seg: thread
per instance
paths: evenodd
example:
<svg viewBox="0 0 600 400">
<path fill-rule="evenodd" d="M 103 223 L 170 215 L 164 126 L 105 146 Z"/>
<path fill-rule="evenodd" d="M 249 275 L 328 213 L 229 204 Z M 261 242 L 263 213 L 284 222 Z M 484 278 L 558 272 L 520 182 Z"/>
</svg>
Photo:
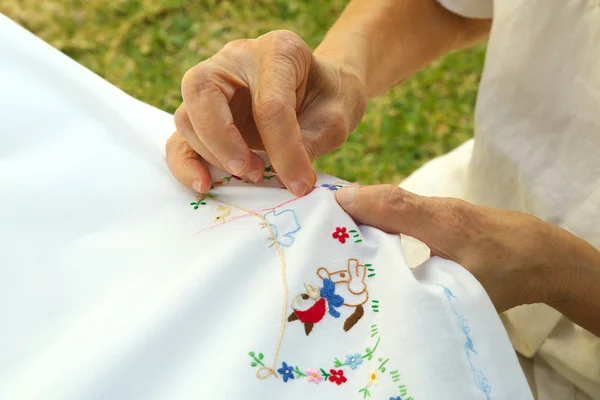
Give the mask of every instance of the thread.
<svg viewBox="0 0 600 400">
<path fill-rule="evenodd" d="M 266 210 L 254 211 L 223 201 L 219 199 L 213 199 L 216 201 L 226 205 L 248 213 L 257 217 L 264 223 L 269 230 L 272 237 L 281 262 L 281 266 L 282 282 L 284 294 L 284 301 L 281 321 L 281 325 L 278 342 L 275 350 L 273 363 L 271 367 L 264 366 L 259 368 L 256 373 L 257 378 L 264 380 L 265 379 L 272 375 L 276 378 L 279 378 L 276 371 L 280 351 L 287 320 L 286 315 L 288 304 L 288 290 L 286 272 L 287 268 L 283 251 L 277 240 L 275 232 L 271 226 L 259 212 Z M 287 202 L 281 204 L 284 205 L 298 199 L 293 199 Z M 278 208 L 280 206 L 273 207 L 272 209 Z"/>
</svg>

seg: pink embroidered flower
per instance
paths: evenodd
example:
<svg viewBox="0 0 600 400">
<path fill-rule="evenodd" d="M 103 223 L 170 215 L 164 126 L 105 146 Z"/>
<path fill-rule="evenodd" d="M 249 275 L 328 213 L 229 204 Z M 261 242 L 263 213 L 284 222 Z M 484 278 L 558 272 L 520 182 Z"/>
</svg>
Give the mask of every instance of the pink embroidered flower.
<svg viewBox="0 0 600 400">
<path fill-rule="evenodd" d="M 346 242 L 346 238 L 349 238 L 346 227 L 336 227 L 336 230 L 332 235 L 333 238 L 339 240 L 342 244 Z"/>
<path fill-rule="evenodd" d="M 330 381 L 339 385 L 346 382 L 348 380 L 347 379 L 344 375 L 344 371 L 340 369 L 336 371 L 335 369 L 330 369 L 331 376 L 329 378 Z"/>
<path fill-rule="evenodd" d="M 323 379 L 323 377 L 321 373 L 318 369 L 310 369 L 305 372 L 307 376 L 307 381 L 310 382 L 314 382 L 315 384 L 319 384 Z"/>
</svg>

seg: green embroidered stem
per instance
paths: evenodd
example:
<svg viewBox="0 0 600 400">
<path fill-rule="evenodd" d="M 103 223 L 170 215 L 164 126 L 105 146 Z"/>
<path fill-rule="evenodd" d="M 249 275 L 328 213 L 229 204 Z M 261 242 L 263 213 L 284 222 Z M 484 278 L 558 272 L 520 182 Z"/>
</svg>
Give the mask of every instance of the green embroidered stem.
<svg viewBox="0 0 600 400">
<path fill-rule="evenodd" d="M 322 368 L 320 368 L 320 370 L 324 379 L 324 380 L 328 380 L 328 378 L 332 375 L 328 373 Z"/>
<path fill-rule="evenodd" d="M 258 353 L 258 355 L 254 352 L 252 351 L 247 354 L 255 360 L 249 364 L 253 367 L 255 367 L 260 364 L 260 365 L 264 367 L 265 366 L 262 362 L 261 360 L 265 357 L 264 356 L 262 353 Z"/>
<path fill-rule="evenodd" d="M 337 358 L 335 358 L 334 361 L 334 367 L 337 368 L 341 367 L 342 366 L 346 364 L 344 363 L 343 363 Z"/>
<path fill-rule="evenodd" d="M 297 375 L 299 377 L 306 377 L 307 375 L 300 371 L 299 367 L 297 366 L 295 366 L 294 371 Z"/>
<path fill-rule="evenodd" d="M 383 358 L 379 358 L 378 361 L 382 362 L 381 363 L 377 369 L 383 374 L 386 370 L 385 365 L 389 360 L 389 358 L 383 360 Z"/>
<path fill-rule="evenodd" d="M 370 361 L 373 357 L 373 355 L 378 346 L 380 342 L 380 338 L 379 336 L 374 347 L 372 350 L 370 348 L 366 348 L 365 351 L 365 355 L 362 356 L 363 359 L 367 359 Z"/>
<path fill-rule="evenodd" d="M 364 388 L 359 390 L 359 393 L 363 393 L 363 399 L 367 399 L 366 398 L 371 396 L 370 392 L 369 391 L 368 387 L 366 387 Z"/>
</svg>

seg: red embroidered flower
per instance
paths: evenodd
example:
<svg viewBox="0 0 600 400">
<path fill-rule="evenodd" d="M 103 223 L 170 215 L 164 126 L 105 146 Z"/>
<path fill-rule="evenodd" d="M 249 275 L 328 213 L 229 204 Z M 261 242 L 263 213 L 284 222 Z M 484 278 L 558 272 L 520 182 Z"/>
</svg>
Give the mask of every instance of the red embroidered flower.
<svg viewBox="0 0 600 400">
<path fill-rule="evenodd" d="M 344 375 L 344 371 L 340 369 L 341 370 L 330 369 L 330 373 L 331 375 L 329 378 L 330 381 L 339 385 L 346 382 L 348 380 L 347 379 Z"/>
<path fill-rule="evenodd" d="M 337 227 L 335 232 L 333 232 L 332 237 L 335 239 L 339 240 L 342 244 L 346 242 L 346 238 L 349 238 L 346 227 Z"/>
</svg>

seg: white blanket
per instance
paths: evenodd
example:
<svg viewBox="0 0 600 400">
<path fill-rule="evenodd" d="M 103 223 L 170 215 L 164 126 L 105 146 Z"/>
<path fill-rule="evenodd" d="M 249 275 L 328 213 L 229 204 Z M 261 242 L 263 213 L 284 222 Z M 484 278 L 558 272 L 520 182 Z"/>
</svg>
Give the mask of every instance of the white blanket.
<svg viewBox="0 0 600 400">
<path fill-rule="evenodd" d="M 333 195 L 338 186 L 349 184 L 321 174 L 316 190 L 302 199 L 295 199 L 272 178 L 259 188 L 223 174 L 210 195 L 199 198 L 173 181 L 164 161 L 164 142 L 173 129 L 171 116 L 131 98 L 0 15 L 0 355 L 0 399 L 350 399 L 532 399 L 507 335 L 490 301 L 480 284 L 461 266 L 435 257 L 411 272 L 403 256 L 399 238 L 354 223 L 338 206 Z"/>
</svg>

